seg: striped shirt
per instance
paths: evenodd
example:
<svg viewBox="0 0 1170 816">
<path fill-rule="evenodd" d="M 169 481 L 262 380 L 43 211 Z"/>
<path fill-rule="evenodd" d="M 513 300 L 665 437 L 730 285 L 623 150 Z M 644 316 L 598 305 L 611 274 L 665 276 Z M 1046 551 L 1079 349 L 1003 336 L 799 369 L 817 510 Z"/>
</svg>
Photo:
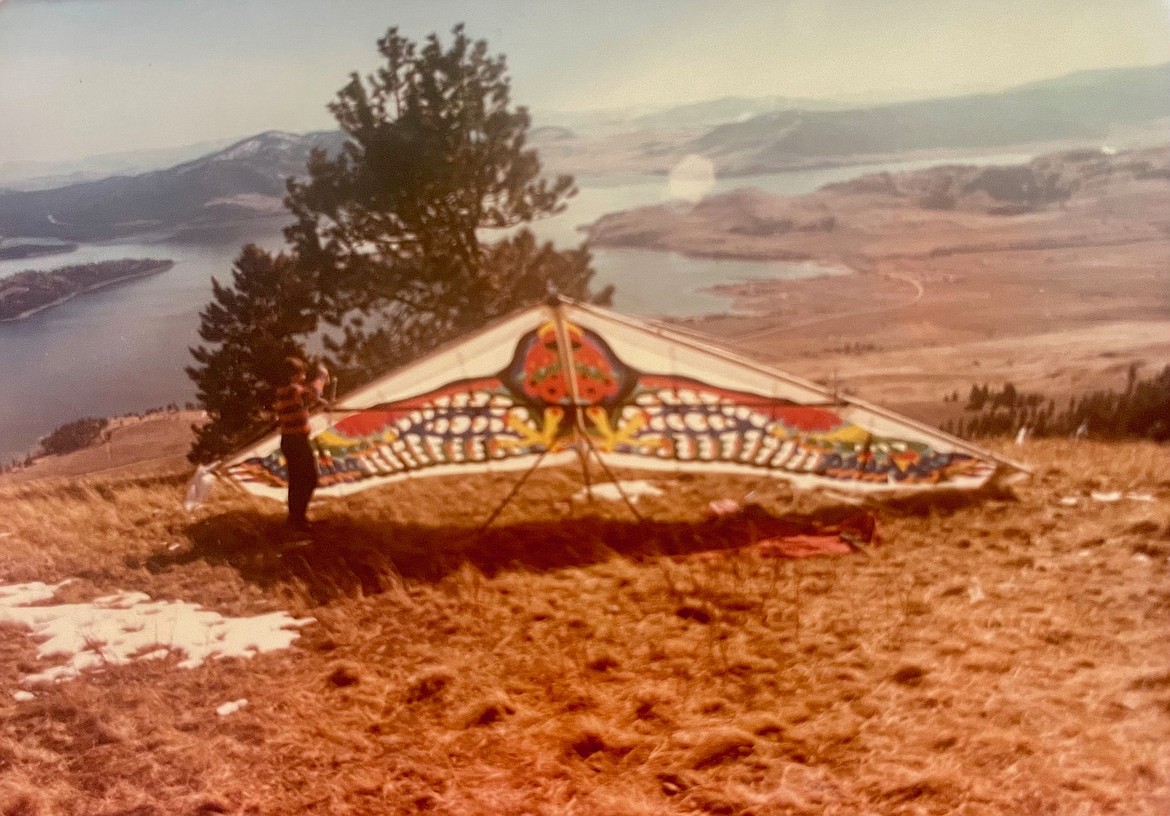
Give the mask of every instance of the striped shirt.
<svg viewBox="0 0 1170 816">
<path fill-rule="evenodd" d="M 310 410 L 321 398 L 327 377 L 320 376 L 308 384 L 290 383 L 277 390 L 273 408 L 277 414 L 281 435 L 308 435 L 310 431 L 309 422 Z"/>
</svg>

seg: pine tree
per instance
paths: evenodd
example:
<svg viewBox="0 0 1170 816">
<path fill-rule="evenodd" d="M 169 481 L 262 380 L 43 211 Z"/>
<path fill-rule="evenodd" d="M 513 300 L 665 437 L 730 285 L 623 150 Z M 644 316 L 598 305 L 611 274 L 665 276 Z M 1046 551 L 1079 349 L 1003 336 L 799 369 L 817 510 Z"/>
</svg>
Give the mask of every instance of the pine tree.
<svg viewBox="0 0 1170 816">
<path fill-rule="evenodd" d="M 212 279 L 214 300 L 201 313 L 200 337 L 208 344 L 190 349 L 197 365 L 185 369 L 197 385 L 199 402 L 207 411 L 210 421 L 196 428 L 196 439 L 188 457 L 195 462 L 211 461 L 238 448 L 272 423 L 268 409 L 279 380 L 279 363 L 288 355 L 304 356 L 304 348 L 296 338 L 314 330 L 316 324 L 315 311 L 316 297 L 309 280 L 293 257 L 284 253 L 273 255 L 253 245 L 245 246 L 235 263 L 230 287 Z"/>
<path fill-rule="evenodd" d="M 569 176 L 545 180 L 535 151 L 525 146 L 530 120 L 524 107 L 512 108 L 505 58 L 489 55 L 485 41 L 471 41 L 458 25 L 447 48 L 433 34 L 419 47 L 392 28 L 377 44 L 386 64 L 364 81 L 355 73 L 330 107 L 348 140 L 339 156 L 312 153 L 305 181 L 289 180 L 286 203 L 296 220 L 285 232 L 292 253 L 272 256 L 252 246 L 244 249 L 228 287 L 213 281 L 213 300 L 202 314 L 201 338 L 210 345 L 191 349 L 197 365 L 187 368 L 211 421 L 200 429 L 189 459 L 206 462 L 234 450 L 266 428 L 274 381 L 270 366 L 312 338 L 329 350 L 342 390 L 348 390 L 455 337 L 547 296 L 550 289 L 578 299 L 607 303 L 612 291 L 590 292 L 590 256 L 583 250 L 557 251 L 519 227 L 536 218 L 560 212 L 575 189 Z M 490 232 L 500 237 L 496 243 L 482 243 Z"/>
<path fill-rule="evenodd" d="M 516 227 L 536 218 L 560 212 L 575 190 L 571 177 L 543 178 L 536 152 L 525 145 L 530 119 L 524 107 L 512 108 L 504 57 L 489 55 L 485 41 L 471 41 L 458 25 L 447 48 L 432 34 L 420 48 L 392 28 L 377 44 L 386 64 L 364 81 L 355 73 L 330 107 L 349 140 L 337 158 L 314 153 L 306 182 L 290 182 L 287 203 L 298 221 L 285 233 L 306 265 L 317 272 L 323 318 L 338 329 L 325 342 L 342 371 L 344 387 L 352 386 L 507 313 L 546 297 L 550 283 L 565 295 L 587 299 L 592 270 L 584 253 L 560 253 L 522 233 L 495 247 L 481 244 L 488 232 Z"/>
<path fill-rule="evenodd" d="M 1018 393 L 1014 385 L 1010 381 L 1004 385 L 1002 392 L 1002 400 L 1003 404 L 1009 407 L 1015 407 L 1017 403 Z"/>
<path fill-rule="evenodd" d="M 965 408 L 965 410 L 979 410 L 982 406 L 982 401 L 980 397 L 980 393 L 977 385 L 973 384 L 971 388 Z"/>
</svg>

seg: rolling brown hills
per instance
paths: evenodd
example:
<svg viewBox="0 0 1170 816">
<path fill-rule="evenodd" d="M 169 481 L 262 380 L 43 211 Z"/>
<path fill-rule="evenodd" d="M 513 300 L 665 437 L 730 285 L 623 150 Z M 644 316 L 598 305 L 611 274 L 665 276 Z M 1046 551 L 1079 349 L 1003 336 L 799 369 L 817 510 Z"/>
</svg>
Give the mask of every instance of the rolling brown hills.
<svg viewBox="0 0 1170 816">
<path fill-rule="evenodd" d="M 1063 400 L 1080 391 L 1119 386 L 1131 364 L 1152 373 L 1170 361 L 1170 152 L 1159 148 L 1113 154 L 1082 150 L 1042 157 L 1015 168 L 953 166 L 901 174 L 878 174 L 788 199 L 748 189 L 706 198 L 692 207 L 664 205 L 608 215 L 589 228 L 590 241 L 599 246 L 651 248 L 705 256 L 801 261 L 848 269 L 853 273 L 795 280 L 757 280 L 719 288 L 734 297 L 739 313 L 692 319 L 693 329 L 783 368 L 938 423 L 942 420 L 942 397 L 984 382 L 1026 384 L 1030 390 Z"/>
</svg>

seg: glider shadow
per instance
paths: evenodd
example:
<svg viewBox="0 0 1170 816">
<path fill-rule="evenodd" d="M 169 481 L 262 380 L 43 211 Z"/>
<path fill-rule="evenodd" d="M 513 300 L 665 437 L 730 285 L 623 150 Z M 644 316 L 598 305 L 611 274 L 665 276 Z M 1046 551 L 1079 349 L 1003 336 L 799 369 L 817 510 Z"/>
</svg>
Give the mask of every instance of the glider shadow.
<svg viewBox="0 0 1170 816">
<path fill-rule="evenodd" d="M 756 505 L 748 505 L 737 513 L 691 521 L 609 518 L 595 515 L 500 524 L 481 531 L 473 525 L 375 522 L 344 517 L 328 518 L 316 524 L 310 542 L 296 545 L 285 544 L 281 520 L 253 509 L 235 510 L 197 520 L 186 528 L 191 547 L 156 553 L 146 564 L 157 573 L 198 561 L 234 568 L 243 579 L 266 589 L 283 584 L 302 588 L 318 605 L 343 597 L 378 594 L 404 580 L 436 582 L 467 566 L 489 576 L 508 570 L 541 572 L 598 563 L 617 556 L 635 560 L 713 554 L 745 547 L 768 539 L 838 532 L 862 546 L 877 542 L 874 516 L 853 507 L 825 507 L 810 513 L 774 515 Z"/>
</svg>

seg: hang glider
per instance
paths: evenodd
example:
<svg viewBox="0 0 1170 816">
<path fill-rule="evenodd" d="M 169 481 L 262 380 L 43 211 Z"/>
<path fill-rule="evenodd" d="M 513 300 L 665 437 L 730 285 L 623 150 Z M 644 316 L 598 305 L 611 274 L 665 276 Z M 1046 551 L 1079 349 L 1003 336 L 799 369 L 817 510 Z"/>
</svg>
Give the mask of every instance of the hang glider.
<svg viewBox="0 0 1170 816">
<path fill-rule="evenodd" d="M 591 306 L 556 297 L 547 304 L 533 307 L 354 391 L 311 420 L 311 440 L 318 457 L 320 480 L 317 496 L 342 496 L 409 478 L 489 472 L 521 471 L 577 461 L 582 453 L 595 455 L 604 466 L 679 472 L 725 473 L 782 478 L 797 487 L 872 492 L 981 487 L 1001 469 L 1026 470 L 962 440 L 865 402 L 833 394 L 820 386 L 680 334 Z M 277 435 L 270 436 L 218 465 L 217 472 L 253 494 L 284 499 L 288 478 Z"/>
</svg>

